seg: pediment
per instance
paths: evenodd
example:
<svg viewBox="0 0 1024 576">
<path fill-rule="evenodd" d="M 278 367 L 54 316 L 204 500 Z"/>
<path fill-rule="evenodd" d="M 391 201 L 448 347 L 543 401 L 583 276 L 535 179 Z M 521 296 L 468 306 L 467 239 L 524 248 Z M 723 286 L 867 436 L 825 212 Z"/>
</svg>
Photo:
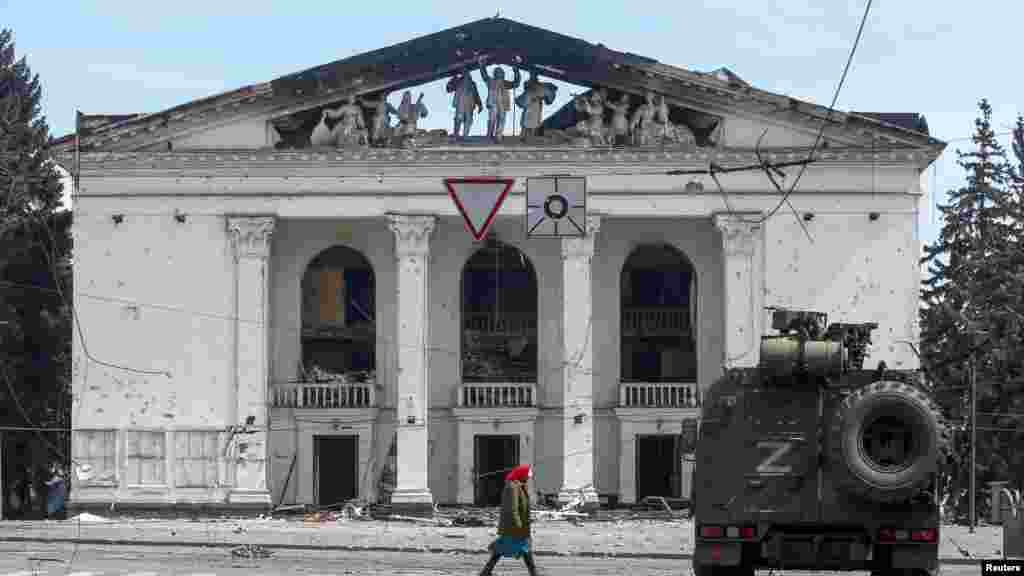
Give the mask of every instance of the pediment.
<svg viewBox="0 0 1024 576">
<path fill-rule="evenodd" d="M 448 80 L 470 69 L 477 75 L 481 56 L 490 72 L 500 64 L 509 75 L 514 68 L 522 69 L 524 82 L 531 75 L 541 82 L 567 83 L 584 88 L 584 93 L 552 113 L 550 109 L 530 145 L 600 145 L 753 148 L 760 138 L 763 148 L 795 148 L 811 146 L 827 114 L 825 108 L 753 88 L 731 71 L 694 72 L 503 18 L 488 18 L 327 64 L 153 114 L 80 117 L 79 132 L 82 150 L 126 151 L 215 148 L 265 148 L 294 149 L 310 147 L 484 145 L 479 139 L 454 140 L 444 131 L 424 132 L 413 123 L 411 131 L 391 125 L 392 134 L 383 139 L 374 135 L 381 99 L 412 118 L 418 115 L 414 101 L 402 108 L 400 97 L 428 83 Z M 835 112 L 829 116 L 823 140 L 836 147 L 930 147 L 940 151 L 944 144 L 922 132 L 895 125 L 873 115 Z M 645 117 L 654 132 L 621 136 L 622 114 L 615 111 L 618 105 L 628 105 L 625 116 L 629 124 L 638 115 Z M 475 83 L 481 100 L 489 93 L 483 82 Z M 658 107 L 652 115 L 644 106 Z"/>
</svg>

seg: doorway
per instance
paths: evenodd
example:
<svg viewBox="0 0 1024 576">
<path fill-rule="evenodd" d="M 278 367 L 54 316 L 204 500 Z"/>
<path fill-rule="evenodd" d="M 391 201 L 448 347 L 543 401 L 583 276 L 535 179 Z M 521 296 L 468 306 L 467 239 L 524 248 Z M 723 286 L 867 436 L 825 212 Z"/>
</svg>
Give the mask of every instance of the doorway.
<svg viewBox="0 0 1024 576">
<path fill-rule="evenodd" d="M 662 434 L 658 435 L 636 435 L 636 501 L 640 502 L 646 496 L 658 496 L 670 498 L 679 498 L 681 490 L 680 475 L 681 469 L 678 436 L 674 435 Z"/>
<path fill-rule="evenodd" d="M 316 481 L 316 503 L 321 506 L 327 506 L 358 498 L 358 435 L 314 436 L 314 474 Z"/>
<path fill-rule="evenodd" d="M 500 506 L 506 471 L 519 464 L 519 435 L 476 435 L 474 439 L 475 447 L 475 456 L 474 469 L 476 474 L 474 499 L 477 506 Z"/>
</svg>

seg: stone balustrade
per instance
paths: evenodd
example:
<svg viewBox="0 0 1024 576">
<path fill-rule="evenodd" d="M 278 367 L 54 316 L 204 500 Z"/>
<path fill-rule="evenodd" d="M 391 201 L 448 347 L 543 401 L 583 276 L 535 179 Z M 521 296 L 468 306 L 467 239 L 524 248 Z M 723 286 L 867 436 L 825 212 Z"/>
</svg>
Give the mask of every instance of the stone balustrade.
<svg viewBox="0 0 1024 576">
<path fill-rule="evenodd" d="M 530 407 L 536 406 L 536 384 L 518 383 L 464 383 L 458 389 L 458 407 L 472 408 L 485 407 L 507 408 Z"/>
<path fill-rule="evenodd" d="M 653 407 L 662 408 L 696 408 L 701 406 L 699 386 L 695 383 L 682 383 L 678 382 L 668 383 L 645 383 L 625 382 L 620 384 L 620 406 L 631 408 Z"/>
<path fill-rule="evenodd" d="M 278 384 L 272 386 L 272 406 L 276 408 L 319 409 L 342 408 L 366 408 L 375 407 L 375 386 L 373 382 L 359 383 L 335 382 L 306 382 L 296 381 Z"/>
<path fill-rule="evenodd" d="M 622 310 L 622 332 L 627 335 L 681 334 L 690 334 L 690 313 L 689 309 L 681 307 L 668 308 L 664 307 L 630 307 Z"/>
</svg>

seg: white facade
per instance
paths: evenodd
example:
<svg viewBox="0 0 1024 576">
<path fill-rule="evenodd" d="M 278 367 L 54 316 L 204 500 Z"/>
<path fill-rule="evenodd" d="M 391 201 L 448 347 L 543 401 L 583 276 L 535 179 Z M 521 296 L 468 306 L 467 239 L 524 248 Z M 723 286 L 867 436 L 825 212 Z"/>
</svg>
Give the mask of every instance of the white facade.
<svg viewBox="0 0 1024 576">
<path fill-rule="evenodd" d="M 768 218 L 781 200 L 762 171 L 720 174 L 724 195 L 709 176 L 651 175 L 673 169 L 757 163 L 752 149 L 765 124 L 774 126 L 765 154 L 774 163 L 798 159 L 788 147 L 811 144 L 816 125 L 773 120 L 738 108 L 726 117 L 718 150 L 645 151 L 563 148 L 507 148 L 283 152 L 269 149 L 271 129 L 261 117 L 181 132 L 171 152 L 101 151 L 83 154 L 80 185 L 74 202 L 75 300 L 82 337 L 74 336 L 74 458 L 91 467 L 79 476 L 72 494 L 76 504 L 262 506 L 323 501 L 326 489 L 319 480 L 332 459 L 317 457 L 331 437 L 351 438 L 351 470 L 357 496 L 374 500 L 393 448 L 393 504 L 472 503 L 482 470 L 476 437 L 508 437 L 519 461 L 535 464 L 537 490 L 567 498 L 579 490 L 589 499 L 605 493 L 628 503 L 639 498 L 640 436 L 679 435 L 681 421 L 699 410 L 680 398 L 705 389 L 729 366 L 755 366 L 769 305 L 827 312 L 831 321 L 879 323 L 866 365 L 915 369 L 916 358 L 904 341 L 916 341 L 921 173 L 933 158 L 932 152 L 831 151 L 809 167 L 790 199 L 801 220 L 785 205 Z M 506 176 L 517 180 L 491 228 L 500 242 L 517 248 L 534 271 L 536 298 L 536 381 L 469 385 L 462 376 L 462 269 L 481 244 L 473 241 L 442 184 L 443 177 Z M 303 354 L 303 278 L 311 262 L 335 245 L 360 253 L 372 269 L 374 381 L 344 387 L 295 383 Z M 672 247 L 693 268 L 689 301 L 697 370 L 693 378 L 659 383 L 624 382 L 621 272 L 638 246 Z M 588 237 L 577 239 L 528 239 L 524 234 L 525 177 L 564 172 L 588 177 Z M 475 405 L 466 398 L 505 391 L 530 401 Z M 668 394 L 660 405 L 629 400 L 639 393 Z M 348 399 L 324 403 L 320 393 Z"/>
<path fill-rule="evenodd" d="M 309 412 L 271 408 L 271 428 L 287 428 L 306 418 L 318 427 L 270 435 L 268 479 L 258 467 L 246 487 L 282 491 L 292 455 L 300 454 L 284 501 L 313 501 L 311 437 L 330 427 L 329 421 L 355 421 L 360 440 L 360 466 L 379 466 L 386 456 L 400 398 L 413 396 L 418 418 L 430 415 L 426 425 L 398 441 L 399 479 L 408 453 L 423 488 L 440 502 L 454 502 L 465 489 L 467 435 L 483 414 L 458 421 L 459 362 L 449 351 L 459 347 L 459 273 L 475 244 L 447 203 L 438 179 L 432 177 L 437 196 L 421 202 L 438 208 L 428 243 L 429 218 L 413 216 L 415 230 L 396 240 L 390 218 L 368 214 L 342 219 L 326 211 L 327 199 L 289 190 L 283 179 L 279 198 L 216 198 L 129 197 L 138 180 L 87 181 L 75 202 L 76 304 L 89 354 L 97 360 L 170 375 L 135 374 L 87 361 L 77 339 L 75 428 L 115 431 L 119 481 L 130 461 L 123 452 L 139 429 L 164 432 L 165 483 L 76 490 L 76 497 L 123 501 L 144 497 L 175 501 L 197 491 L 168 482 L 177 466 L 175 444 L 185 430 L 219 435 L 251 413 L 262 423 L 260 383 L 292 379 L 299 352 L 300 277 L 307 263 L 322 250 L 341 243 L 361 252 L 372 263 L 376 284 L 378 389 L 374 408 Z M 793 194 L 794 207 L 815 216 L 807 225 L 813 244 L 790 213 L 781 212 L 760 225 L 736 224 L 721 212 L 720 195 L 621 194 L 592 192 L 591 205 L 611 209 L 593 219 L 600 224 L 590 241 L 522 238 L 521 196 L 511 196 L 493 227 L 499 238 L 520 248 L 538 272 L 540 365 L 556 365 L 589 338 L 578 331 L 593 313 L 588 358 L 593 374 L 579 392 L 565 384 L 572 374 L 542 370 L 535 385 L 539 406 L 531 413 L 532 429 L 514 424 L 531 442 L 522 449 L 536 461 L 538 488 L 552 492 L 593 482 L 599 492 L 617 494 L 627 502 L 634 475 L 628 431 L 675 430 L 687 409 L 656 411 L 620 407 L 619 359 L 619 274 L 631 248 L 647 243 L 668 243 L 686 255 L 696 269 L 699 387 L 710 385 L 728 359 L 741 366 L 754 364 L 766 304 L 820 310 L 836 320 L 877 321 L 880 326 L 868 363 L 884 360 L 890 367 L 913 367 L 915 358 L 901 340 L 915 340 L 916 291 L 918 287 L 915 179 L 909 169 L 905 180 L 876 195 L 840 192 Z M 396 375 L 400 360 L 387 342 L 395 340 L 414 348 L 423 336 L 438 353 L 407 357 L 409 373 L 422 374 L 405 388 Z M 756 220 L 777 202 L 775 195 L 734 195 L 732 201 Z M 544 464 L 592 444 L 593 459 L 571 468 Z M 591 417 L 578 426 L 557 407 L 567 404 Z M 231 487 L 233 468 L 218 454 L 219 480 Z M 360 205 L 368 212 L 388 197 L 375 193 Z M 226 489 L 209 488 L 201 497 L 222 498 Z M 853 179 L 857 172 L 842 167 L 835 172 Z M 663 188 L 677 187 L 676 179 L 664 177 Z M 91 197 L 91 190 L 105 190 L 111 197 Z M 173 218 L 174 209 L 185 215 L 184 223 Z M 275 214 L 251 219 L 238 214 Z M 395 298 L 404 289 L 411 301 Z M 169 191 L 187 187 L 168 182 Z M 498 423 L 509 415 L 491 414 Z"/>
</svg>

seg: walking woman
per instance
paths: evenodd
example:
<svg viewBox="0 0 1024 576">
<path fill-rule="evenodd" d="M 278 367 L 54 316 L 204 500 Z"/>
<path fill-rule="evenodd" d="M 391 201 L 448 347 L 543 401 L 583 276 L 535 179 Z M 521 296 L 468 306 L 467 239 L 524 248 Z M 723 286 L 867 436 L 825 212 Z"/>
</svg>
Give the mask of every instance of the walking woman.
<svg viewBox="0 0 1024 576">
<path fill-rule="evenodd" d="M 528 465 L 523 464 L 512 469 L 506 476 L 506 484 L 502 496 L 502 506 L 498 530 L 498 537 L 491 545 L 491 557 L 479 575 L 490 576 L 501 556 L 522 558 L 531 576 L 537 576 L 538 574 L 530 548 L 530 511 L 529 492 L 527 487 L 529 478 L 532 478 L 532 471 Z"/>
</svg>

